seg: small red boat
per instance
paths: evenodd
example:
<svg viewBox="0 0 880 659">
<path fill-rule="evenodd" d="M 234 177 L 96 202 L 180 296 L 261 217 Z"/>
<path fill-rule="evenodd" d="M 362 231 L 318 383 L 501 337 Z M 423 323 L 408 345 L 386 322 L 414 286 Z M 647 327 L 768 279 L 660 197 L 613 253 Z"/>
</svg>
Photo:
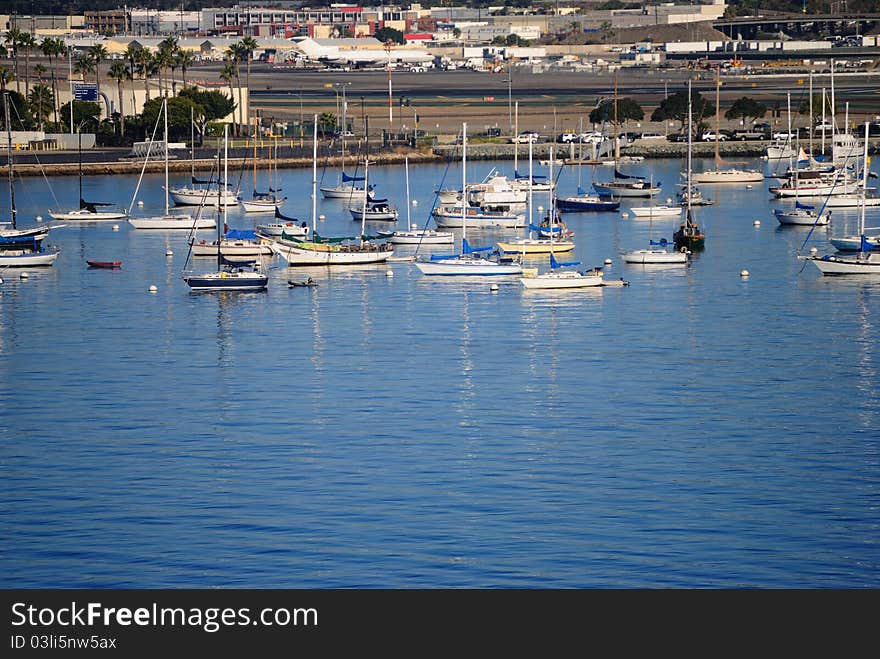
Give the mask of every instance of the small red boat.
<svg viewBox="0 0 880 659">
<path fill-rule="evenodd" d="M 95 268 L 100 268 L 111 269 L 120 268 L 122 264 L 122 261 L 103 261 L 87 260 L 86 262 L 90 267 Z"/>
</svg>

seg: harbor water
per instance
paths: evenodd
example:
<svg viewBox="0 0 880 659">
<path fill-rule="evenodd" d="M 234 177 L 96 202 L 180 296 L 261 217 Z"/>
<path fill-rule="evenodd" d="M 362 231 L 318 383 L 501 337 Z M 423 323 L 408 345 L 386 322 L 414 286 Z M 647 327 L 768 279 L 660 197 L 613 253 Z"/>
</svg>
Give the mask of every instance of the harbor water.
<svg viewBox="0 0 880 659">
<path fill-rule="evenodd" d="M 707 244 L 686 266 L 624 265 L 620 253 L 672 235 L 677 219 L 622 217 L 621 212 L 565 214 L 577 248 L 559 258 L 605 268 L 605 279 L 626 279 L 630 286 L 563 291 L 526 291 L 517 278 L 426 277 L 405 260 L 375 266 L 290 269 L 273 259 L 266 293 L 191 293 L 181 277 L 184 267 L 210 271 L 211 258 L 187 259 L 187 232 L 137 231 L 123 221 L 60 227 L 47 239 L 63 250 L 54 267 L 0 272 L 0 485 L 3 587 L 178 588 L 876 588 L 880 585 L 880 385 L 880 281 L 869 277 L 825 278 L 796 251 L 833 252 L 827 237 L 856 231 L 856 211 L 835 208 L 830 227 L 780 227 L 771 209 L 794 203 L 773 201 L 765 184 L 700 187 L 715 205 L 695 210 Z M 20 227 L 78 201 L 78 179 L 74 177 L 28 178 L 15 184 Z M 410 223 L 426 224 L 436 188 L 460 186 L 460 167 L 456 163 L 411 167 Z M 279 170 L 285 213 L 311 223 L 312 170 Z M 130 205 L 137 176 L 86 177 L 84 198 Z M 329 236 L 357 235 L 344 201 L 318 199 L 318 233 Z M 662 184 L 659 204 L 674 196 L 683 162 L 659 159 L 625 167 Z M 407 216 L 403 166 L 370 167 L 370 181 Z M 560 195 L 612 176 L 612 167 L 563 169 Z M 162 176 L 145 177 L 133 214 L 163 211 Z M 478 246 L 521 236 L 524 230 L 468 230 L 468 241 Z M 469 181 L 479 180 L 494 167 L 512 176 L 513 162 L 468 162 Z M 225 220 L 231 228 L 250 229 L 256 217 L 232 209 Z M 90 269 L 85 260 L 123 261 L 115 271 Z M 288 280 L 309 276 L 317 287 L 288 287 Z M 339 171 L 320 169 L 323 184 L 336 184 Z M 243 173 L 242 195 L 253 189 L 250 171 Z M 880 225 L 880 212 L 869 210 L 868 226 Z M 535 194 L 535 206 L 549 207 L 546 194 Z M 546 257 L 534 257 L 529 264 L 546 270 Z M 401 246 L 395 256 L 413 254 L 415 247 Z M 367 233 L 396 225 L 375 222 Z"/>
</svg>

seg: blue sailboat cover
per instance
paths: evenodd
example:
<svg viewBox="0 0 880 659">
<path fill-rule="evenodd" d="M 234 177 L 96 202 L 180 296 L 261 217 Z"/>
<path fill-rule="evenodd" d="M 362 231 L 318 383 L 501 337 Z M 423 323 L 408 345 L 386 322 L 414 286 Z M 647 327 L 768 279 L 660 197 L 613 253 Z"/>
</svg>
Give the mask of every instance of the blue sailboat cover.
<svg viewBox="0 0 880 659">
<path fill-rule="evenodd" d="M 550 257 L 550 266 L 553 270 L 560 267 L 573 266 L 579 265 L 580 263 L 579 261 L 569 262 L 558 262 L 555 257 L 551 252 Z"/>
<path fill-rule="evenodd" d="M 814 210 L 814 206 L 808 205 L 803 204 L 798 201 L 796 201 L 796 207 L 797 209 L 806 210 Z"/>
<path fill-rule="evenodd" d="M 257 236 L 253 230 L 244 230 L 230 229 L 225 234 L 226 238 L 232 240 L 256 240 Z"/>
<path fill-rule="evenodd" d="M 350 176 L 343 172 L 342 175 L 342 181 L 345 182 L 363 181 L 366 179 L 363 177 L 358 177 Z"/>
</svg>

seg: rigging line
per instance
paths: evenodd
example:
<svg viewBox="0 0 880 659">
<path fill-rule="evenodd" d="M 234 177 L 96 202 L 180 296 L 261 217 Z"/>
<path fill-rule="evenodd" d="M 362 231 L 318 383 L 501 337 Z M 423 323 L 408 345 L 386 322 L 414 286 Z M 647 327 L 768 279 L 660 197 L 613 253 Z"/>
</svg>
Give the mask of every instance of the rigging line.
<svg viewBox="0 0 880 659">
<path fill-rule="evenodd" d="M 205 198 L 212 182 L 213 182 L 215 167 L 219 168 L 219 158 L 212 162 L 212 167 L 209 174 L 208 180 L 208 184 L 203 195 L 202 203 L 198 206 L 188 237 L 189 248 L 185 262 L 182 269 L 185 273 L 188 264 L 192 255 L 192 247 L 195 241 L 196 227 L 200 218 L 205 202 Z M 219 185 L 219 170 L 218 172 L 218 187 Z M 218 254 L 220 247 L 218 244 Z M 219 144 L 218 146 L 218 155 L 219 153 Z"/>
<path fill-rule="evenodd" d="M 414 253 L 413 258 L 417 258 L 424 236 L 424 232 L 426 231 L 431 220 L 434 209 L 436 208 L 440 192 L 443 188 L 446 177 L 454 157 L 458 150 L 458 146 L 456 145 L 450 157 L 447 161 L 446 167 L 440 182 L 434 195 L 434 199 L 431 207 L 428 211 L 425 223 Z M 461 202 L 464 203 L 464 198 Z"/>
<path fill-rule="evenodd" d="M 49 182 L 42 164 L 39 158 L 38 153 L 34 153 L 34 158 L 39 166 L 41 174 L 52 196 L 56 206 L 60 206 L 60 203 L 55 195 L 54 191 Z M 12 103 L 12 109 L 20 124 L 24 129 L 24 123 L 22 118 L 18 113 L 16 105 Z M 19 172 L 16 175 L 23 184 L 24 182 Z M 23 186 L 22 187 L 23 190 L 28 189 Z"/>
<path fill-rule="evenodd" d="M 852 155 L 850 150 L 846 156 L 843 164 L 835 173 L 835 175 L 831 190 L 826 196 L 818 212 L 815 220 L 797 253 L 800 254 L 810 238 L 830 198 L 834 194 L 834 190 L 840 181 L 841 173 L 846 173 L 847 163 Z M 867 185 L 867 178 L 864 179 L 864 184 Z"/>
<path fill-rule="evenodd" d="M 147 148 L 147 153 L 145 157 L 137 184 L 130 204 L 127 211 L 128 215 L 131 215 L 147 164 L 149 162 L 150 152 L 155 141 L 155 139 L 158 129 L 162 111 L 160 110 L 157 114 L 156 124 L 150 140 L 150 143 Z M 167 151 L 167 143 L 165 147 Z"/>
</svg>

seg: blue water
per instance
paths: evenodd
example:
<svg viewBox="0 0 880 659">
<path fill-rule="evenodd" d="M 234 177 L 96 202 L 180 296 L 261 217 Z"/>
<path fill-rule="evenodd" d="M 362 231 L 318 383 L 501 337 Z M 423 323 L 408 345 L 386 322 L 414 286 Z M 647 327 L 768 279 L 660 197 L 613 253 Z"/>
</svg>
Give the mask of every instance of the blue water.
<svg viewBox="0 0 880 659">
<path fill-rule="evenodd" d="M 134 231 L 124 222 L 65 227 L 51 234 L 63 253 L 53 269 L 30 269 L 27 281 L 6 270 L 0 290 L 0 548 L 3 587 L 274 587 L 875 588 L 880 586 L 879 280 L 823 277 L 795 256 L 810 230 L 777 226 L 765 184 L 750 189 L 702 187 L 717 205 L 697 211 L 707 235 L 706 248 L 689 267 L 625 266 L 618 253 L 672 234 L 673 220 L 622 219 L 619 213 L 566 215 L 578 246 L 572 256 L 590 267 L 611 258 L 606 277 L 629 280 L 630 287 L 562 292 L 525 291 L 514 277 L 495 281 L 423 277 L 411 263 L 295 272 L 318 281 L 316 288 L 287 288 L 288 268 L 274 261 L 268 293 L 192 294 L 180 278 L 186 255 L 185 233 Z M 67 207 L 78 198 L 76 177 L 22 180 L 16 187 L 21 225 L 55 205 L 53 194 Z M 411 168 L 412 222 L 424 223 L 437 185 L 457 186 L 461 171 L 435 164 Z M 310 219 L 311 170 L 279 171 L 288 214 Z M 130 204 L 137 177 L 86 178 L 86 199 Z M 340 201 L 320 200 L 321 234 L 338 235 L 358 232 Z M 402 166 L 370 168 L 379 192 L 405 207 Z M 663 182 L 662 201 L 672 195 L 681 162 L 668 159 L 629 168 Z M 162 207 L 161 177 L 147 176 L 142 186 L 143 212 Z M 836 209 L 830 233 L 855 230 L 855 213 Z M 86 259 L 123 260 L 120 271 L 89 270 Z M 468 167 L 476 181 L 494 165 L 510 171 L 512 163 L 473 162 Z M 828 231 L 820 229 L 804 245 L 828 251 Z M 520 235 L 509 231 L 469 237 L 474 244 Z M 579 173 L 565 170 L 560 191 L 573 193 Z M 228 225 L 246 229 L 252 220 L 234 211 Z"/>
</svg>

